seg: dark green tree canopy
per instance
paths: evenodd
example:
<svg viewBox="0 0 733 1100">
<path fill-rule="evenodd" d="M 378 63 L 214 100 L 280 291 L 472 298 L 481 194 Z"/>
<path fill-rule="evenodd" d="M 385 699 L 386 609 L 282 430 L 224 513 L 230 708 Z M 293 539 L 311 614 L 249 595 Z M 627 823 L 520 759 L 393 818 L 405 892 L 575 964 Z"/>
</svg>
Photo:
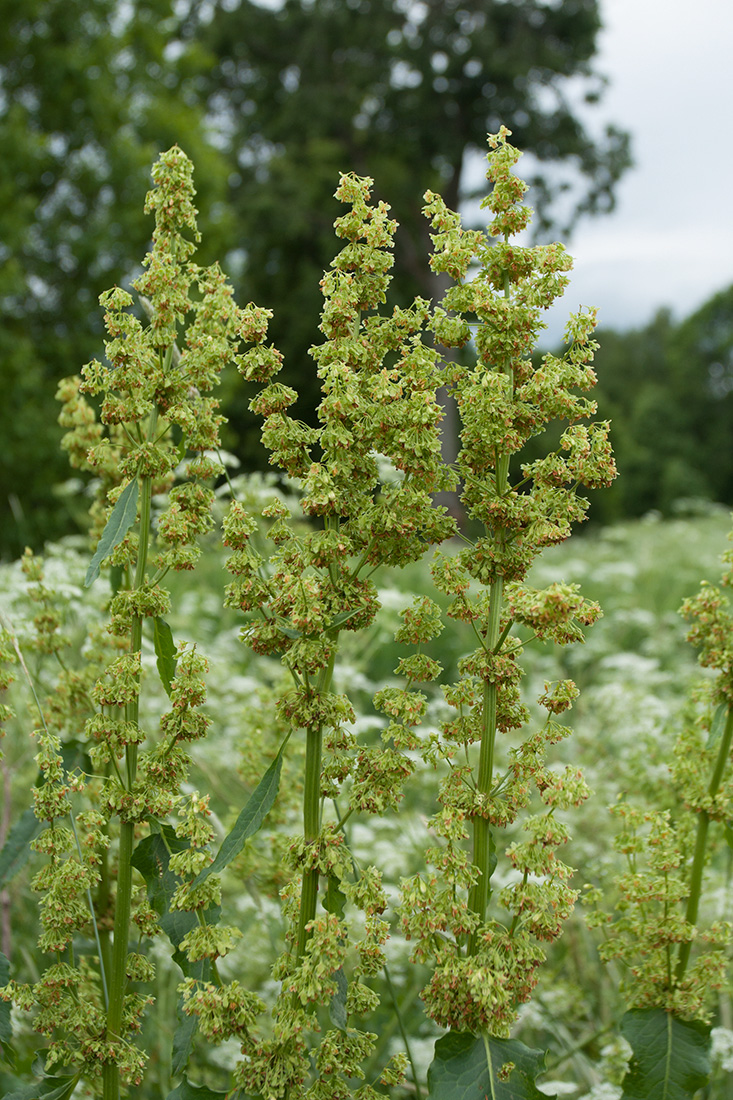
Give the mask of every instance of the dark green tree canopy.
<svg viewBox="0 0 733 1100">
<path fill-rule="evenodd" d="M 318 283 L 334 252 L 332 222 L 339 212 L 331 197 L 339 171 L 350 170 L 374 178 L 377 195 L 388 202 L 400 225 L 396 240 L 395 295 L 403 304 L 417 294 L 433 298 L 437 287 L 424 262 L 429 250 L 428 226 L 421 212 L 425 189 L 439 189 L 451 207 L 458 207 L 467 159 L 472 150 L 485 153 L 486 133 L 507 124 L 517 145 L 533 153 L 539 170 L 529 199 L 539 212 L 535 222 L 547 231 L 555 215 L 552 200 L 573 185 L 562 201 L 564 222 L 611 207 L 616 180 L 629 165 L 628 136 L 609 126 L 601 139 L 592 138 L 571 95 L 597 100 L 604 84 L 592 67 L 600 24 L 598 0 L 569 0 L 551 5 L 540 0 L 288 0 L 272 8 L 247 0 L 219 2 L 211 22 L 200 33 L 217 62 L 207 81 L 210 116 L 217 119 L 221 141 L 238 165 L 232 180 L 232 199 L 242 230 L 243 285 L 247 296 L 278 309 L 271 332 L 286 358 L 286 380 L 301 393 L 300 414 L 311 421 L 316 400 L 306 348 L 317 339 L 312 325 L 318 309 Z M 240 436 L 251 438 L 255 428 L 243 401 L 232 410 Z"/>
<path fill-rule="evenodd" d="M 731 504 L 733 500 L 733 286 L 719 293 L 682 322 L 676 324 L 667 311 L 661 311 L 645 328 L 625 333 L 598 331 L 600 349 L 596 357 L 599 379 L 596 395 L 601 416 L 612 419 L 614 444 L 620 476 L 613 488 L 594 504 L 594 518 L 606 520 L 640 515 L 654 508 L 668 513 L 693 497 Z"/>
<path fill-rule="evenodd" d="M 0 358 L 8 400 L 0 417 L 5 448 L 0 463 L 0 508 L 12 537 L 5 554 L 63 531 L 69 508 L 52 495 L 51 486 L 69 476 L 48 425 L 57 381 L 99 352 L 98 293 L 113 282 L 127 285 L 150 229 L 138 202 L 157 152 L 177 142 L 194 161 L 207 256 L 225 256 L 240 299 L 276 309 L 272 335 L 286 357 L 286 378 L 301 394 L 297 414 L 310 421 L 316 400 L 308 347 L 318 342 L 319 282 L 336 249 L 332 226 L 341 211 L 332 197 L 341 170 L 372 176 L 399 221 L 395 298 L 434 297 L 436 285 L 426 274 L 427 224 L 420 212 L 424 190 L 438 188 L 456 206 L 469 151 L 484 150 L 486 132 L 508 124 L 517 144 L 533 152 L 543 181 L 530 195 L 547 223 L 553 216 L 551 197 L 558 194 L 557 165 L 571 166 L 577 184 L 571 201 L 562 203 L 570 218 L 610 206 L 615 182 L 629 162 L 626 136 L 610 128 L 598 141 L 589 135 L 572 95 L 596 99 L 603 84 L 591 69 L 599 27 L 598 0 L 310 0 L 287 0 L 279 6 L 227 0 L 25 0 L 0 0 L 0 260 Z M 247 409 L 250 395 L 240 392 L 230 400 L 230 444 L 250 465 L 262 462 L 258 425 Z"/>
<path fill-rule="evenodd" d="M 56 380 L 73 372 L 100 350 L 101 334 L 97 296 L 106 286 L 129 279 L 150 235 L 150 223 L 141 210 L 140 196 L 148 188 L 150 167 L 159 151 L 179 141 L 197 161 L 201 204 L 215 219 L 203 219 L 214 251 L 232 234 L 225 201 L 228 170 L 223 158 L 207 139 L 201 109 L 185 90 L 191 74 L 207 62 L 199 46 L 192 42 L 173 51 L 178 20 L 171 0 L 24 0 L 0 0 L 0 305 L 0 359 L 5 399 L 0 417 L 0 430 L 4 443 L 0 463 L 1 552 L 17 552 L 69 527 L 68 507 L 52 495 L 52 486 L 70 476 L 52 425 Z"/>
</svg>

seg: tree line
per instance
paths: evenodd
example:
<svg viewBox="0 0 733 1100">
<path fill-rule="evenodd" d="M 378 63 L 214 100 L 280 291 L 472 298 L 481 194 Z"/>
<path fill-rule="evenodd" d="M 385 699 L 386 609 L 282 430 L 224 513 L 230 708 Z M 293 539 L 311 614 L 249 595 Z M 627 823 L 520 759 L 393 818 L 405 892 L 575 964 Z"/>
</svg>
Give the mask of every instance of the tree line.
<svg viewBox="0 0 733 1100">
<path fill-rule="evenodd" d="M 284 382 L 299 391 L 296 415 L 313 424 L 318 395 L 308 347 L 318 342 L 319 281 L 334 253 L 333 220 L 340 212 L 332 196 L 341 170 L 370 175 L 400 224 L 393 287 L 397 304 L 438 293 L 422 272 L 428 248 L 427 225 L 420 212 L 424 190 L 439 189 L 453 208 L 459 204 L 466 160 L 502 122 L 512 130 L 515 144 L 532 152 L 536 169 L 531 195 L 541 233 L 567 232 L 577 218 L 612 208 L 616 183 L 631 163 L 628 135 L 613 125 L 594 138 L 586 125 L 605 83 L 593 64 L 601 25 L 598 0 L 570 0 L 554 7 L 536 0 L 289 0 L 277 6 L 230 0 L 127 0 L 0 0 L 0 320 L 0 375 L 5 400 L 0 404 L 0 554 L 10 556 L 70 530 L 74 503 L 55 488 L 69 476 L 50 423 L 56 382 L 99 353 L 102 336 L 97 294 L 113 283 L 128 286 L 149 231 L 138 201 L 157 153 L 177 142 L 195 162 L 206 254 L 202 263 L 222 255 L 238 298 L 276 310 L 270 333 L 285 357 Z M 709 402 L 721 417 L 730 406 L 721 352 L 713 351 L 704 384 L 674 352 L 673 321 L 659 317 L 647 333 L 607 335 L 600 355 L 602 414 L 612 416 L 625 486 L 599 508 L 621 515 L 662 505 L 680 495 L 733 493 L 729 476 L 703 462 L 694 431 L 708 439 Z M 246 387 L 237 385 L 226 394 L 227 444 L 250 469 L 266 462 Z M 647 465 L 648 419 L 667 423 L 676 442 Z M 630 377 L 628 363 L 642 349 L 658 357 Z M 695 415 L 695 429 L 678 426 Z"/>
</svg>

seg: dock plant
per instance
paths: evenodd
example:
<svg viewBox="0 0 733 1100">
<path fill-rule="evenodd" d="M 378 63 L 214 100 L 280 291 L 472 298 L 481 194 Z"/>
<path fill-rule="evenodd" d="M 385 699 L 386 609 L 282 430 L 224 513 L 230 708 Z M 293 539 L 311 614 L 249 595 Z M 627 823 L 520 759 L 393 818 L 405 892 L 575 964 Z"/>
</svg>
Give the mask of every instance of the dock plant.
<svg viewBox="0 0 733 1100">
<path fill-rule="evenodd" d="M 0 1041 L 10 1048 L 10 1002 L 29 1013 L 47 1042 L 33 1085 L 18 1085 L 11 1099 L 142 1096 L 149 1068 L 143 1025 L 154 999 L 156 960 L 165 946 L 180 974 L 169 1073 L 158 1079 L 168 1100 L 368 1100 L 426 1093 L 404 1029 L 405 1050 L 383 1052 L 374 1028 L 378 1012 L 400 1013 L 395 999 L 380 1007 L 380 989 L 392 990 L 385 945 L 396 928 L 409 940 L 412 964 L 427 976 L 421 997 L 427 1014 L 442 1031 L 426 1081 L 431 1100 L 537 1100 L 543 1056 L 511 1036 L 520 1008 L 532 995 L 548 946 L 560 936 L 577 896 L 572 869 L 558 856 L 589 792 L 578 768 L 555 763 L 552 747 L 572 734 L 562 717 L 579 693 L 571 679 L 547 682 L 538 699 L 526 700 L 520 690 L 525 645 L 580 643 L 601 610 L 563 577 L 541 591 L 528 585 L 528 570 L 545 548 L 564 541 L 588 510 L 583 491 L 608 486 L 615 476 L 607 423 L 594 423 L 593 310 L 569 318 L 563 354 L 536 354 L 545 311 L 565 290 L 572 262 L 562 246 L 518 243 L 531 219 L 508 130 L 489 137 L 489 229 L 467 231 L 437 193 L 424 196 L 434 248 L 430 266 L 450 287 L 437 305 L 418 298 L 408 307 L 387 307 L 395 223 L 367 177 L 343 174 L 334 197 L 347 208 L 333 223 L 343 245 L 322 280 L 323 309 L 311 356 L 323 393 L 315 427 L 292 416 L 298 393 L 276 380 L 282 356 L 265 342 L 270 309 L 237 305 L 220 267 L 198 267 L 192 167 L 178 147 L 157 162 L 146 208 L 155 215 L 154 244 L 130 293 L 117 287 L 101 295 L 107 333 L 104 354 L 58 388 L 70 462 L 96 479 L 87 586 L 105 594 L 106 624 L 71 662 L 39 558 L 25 560 L 39 609 L 30 645 L 58 661 L 58 680 L 37 704 L 34 818 L 12 838 L 13 851 L 28 838 L 42 865 L 35 875 L 45 968 L 36 981 L 19 982 L 1 958 Z M 194 788 L 190 746 L 216 732 L 206 711 L 208 661 L 197 636 L 173 639 L 166 576 L 181 572 L 194 586 L 202 541 L 215 539 L 220 520 L 228 576 L 222 598 L 254 660 L 280 661 L 284 686 L 273 694 L 272 728 L 283 732 L 278 748 L 219 845 L 208 792 Z M 236 947 L 244 929 L 221 916 L 244 849 L 270 830 L 276 831 L 283 934 L 269 984 L 256 983 Z M 340 664 L 344 648 L 369 632 L 381 611 L 377 582 L 429 555 L 433 589 L 403 610 L 395 641 L 404 649 L 392 679 L 375 691 L 369 722 L 356 724 L 356 700 Z M 229 482 L 221 460 L 216 386 L 228 366 L 258 388 L 249 406 L 262 420 L 262 441 L 290 496 L 275 491 L 258 514 Z M 358 859 L 349 836 L 353 824 L 398 815 L 405 792 L 430 789 L 421 776 L 437 774 L 437 801 L 426 806 L 423 868 L 403 881 L 397 906 L 384 887 L 389 868 Z M 456 682 L 446 683 L 442 609 L 471 633 L 473 650 L 460 657 Z M 213 1089 L 205 1050 L 233 1040 L 241 1052 L 225 1093 Z M 447 464 L 441 451 L 441 388 L 453 395 L 461 422 L 458 458 Z M 27 667 L 13 624 L 6 622 L 0 652 L 10 668 L 0 687 Z M 716 815 L 719 778 L 699 798 L 702 822 Z M 440 692 L 450 713 L 438 730 L 427 723 L 429 706 Z M 435 495 L 457 492 L 463 528 Z M 271 810 L 299 795 L 298 823 Z M 302 772 L 284 793 L 281 776 L 302 759 Z M 683 944 L 676 962 L 679 989 L 689 962 Z M 166 707 L 149 717 L 162 688 Z"/>
<path fill-rule="evenodd" d="M 716 995 L 729 986 L 731 925 L 725 906 L 711 906 L 705 872 L 733 845 L 730 822 L 733 814 L 733 776 L 730 764 L 733 735 L 733 613 L 723 588 L 731 586 L 731 551 L 726 552 L 721 588 L 704 582 L 696 595 L 685 600 L 680 613 L 690 625 L 686 639 L 698 650 L 699 664 L 713 674 L 694 687 L 673 747 L 666 806 L 642 805 L 629 795 L 611 809 L 618 822 L 614 844 L 627 863 L 627 871 L 617 880 L 618 898 L 614 914 L 606 912 L 600 890 L 590 890 L 585 900 L 598 906 L 588 922 L 601 928 L 605 937 L 599 951 L 605 960 L 617 960 L 623 968 L 622 991 L 628 1009 L 619 1026 L 632 1051 L 632 1061 L 624 1081 L 624 1096 L 652 1096 L 669 1081 L 680 1091 L 671 1095 L 690 1096 L 709 1082 L 711 1071 L 711 1013 Z"/>
</svg>

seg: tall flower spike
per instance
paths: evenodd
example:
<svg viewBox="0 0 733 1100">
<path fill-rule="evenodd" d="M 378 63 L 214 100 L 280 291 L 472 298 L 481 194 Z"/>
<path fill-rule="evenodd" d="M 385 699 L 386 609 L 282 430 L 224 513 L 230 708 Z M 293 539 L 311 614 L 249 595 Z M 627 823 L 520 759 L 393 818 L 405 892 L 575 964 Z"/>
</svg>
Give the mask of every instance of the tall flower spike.
<svg viewBox="0 0 733 1100">
<path fill-rule="evenodd" d="M 437 589 L 453 598 L 447 614 L 472 624 L 479 648 L 459 662 L 460 681 L 443 689 L 456 716 L 443 724 L 441 740 L 426 741 L 426 761 L 444 759 L 451 765 L 440 791 L 440 808 L 430 822 L 440 842 L 427 853 L 431 871 L 404 883 L 403 924 L 419 961 L 433 960 L 434 973 L 423 997 L 428 1013 L 442 1026 L 500 1039 L 508 1035 L 521 1003 L 530 998 L 546 943 L 559 936 L 577 894 L 567 882 L 573 871 L 554 854 L 568 837 L 555 812 L 581 803 L 589 792 L 574 768 L 559 774 L 545 765 L 547 748 L 570 733 L 554 719 L 578 693 L 571 681 L 553 691 L 549 685 L 539 701 L 548 709 L 547 723 L 510 748 L 505 739 L 530 721 L 520 693 L 522 642 L 511 632 L 521 625 L 531 636 L 565 644 L 583 639 L 582 627 L 595 621 L 601 609 L 583 599 L 574 585 L 556 584 L 538 592 L 524 582 L 531 564 L 546 545 L 564 540 L 588 507 L 576 488 L 608 484 L 615 474 L 605 425 L 578 425 L 596 406 L 576 393 L 594 385 L 592 317 L 583 314 L 569 323 L 573 342 L 563 356 L 546 355 L 536 366 L 531 354 L 543 326 L 542 313 L 565 288 L 571 262 L 561 245 L 521 246 L 511 239 L 528 225 L 532 213 L 522 202 L 527 185 L 512 172 L 520 156 L 504 128 L 489 137 L 489 195 L 482 205 L 494 215 L 487 233 L 463 230 L 460 218 L 434 192 L 425 195 L 434 248 L 431 266 L 454 280 L 432 318 L 436 340 L 447 347 L 470 347 L 450 372 L 461 421 L 459 468 L 465 512 L 480 528 L 475 542 L 451 556 L 435 555 L 432 572 Z M 528 440 L 557 418 L 570 423 L 556 452 L 523 466 L 519 456 Z M 524 824 L 525 838 L 506 847 L 511 883 L 498 891 L 492 881 L 502 854 L 501 835 L 533 804 Z M 469 836 L 472 842 L 470 859 L 464 848 Z"/>
</svg>

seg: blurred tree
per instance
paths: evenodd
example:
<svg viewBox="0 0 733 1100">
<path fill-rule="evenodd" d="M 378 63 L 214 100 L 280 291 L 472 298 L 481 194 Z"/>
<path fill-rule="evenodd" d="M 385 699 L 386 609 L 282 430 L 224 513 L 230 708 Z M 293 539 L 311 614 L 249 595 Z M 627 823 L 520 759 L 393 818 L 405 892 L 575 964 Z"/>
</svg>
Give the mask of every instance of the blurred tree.
<svg viewBox="0 0 733 1100">
<path fill-rule="evenodd" d="M 200 46 L 178 40 L 174 0 L 125 0 L 0 0 L 0 277 L 0 365 L 4 397 L 0 410 L 0 553 L 11 554 L 69 528 L 69 505 L 51 490 L 70 475 L 54 426 L 57 413 L 54 398 L 56 381 L 101 351 L 101 325 L 97 294 L 129 277 L 145 252 L 151 220 L 142 213 L 142 199 L 149 185 L 149 169 L 158 152 L 178 141 L 195 161 L 204 217 L 201 225 L 213 255 L 232 238 L 226 199 L 227 164 L 205 139 L 202 112 L 189 90 L 193 76 L 209 63 Z"/>
<path fill-rule="evenodd" d="M 430 247 L 426 222 L 420 212 L 426 188 L 439 190 L 453 209 L 465 198 L 465 170 L 472 152 L 486 153 L 486 134 L 505 124 L 513 131 L 512 143 L 534 155 L 536 171 L 530 198 L 537 211 L 535 226 L 567 229 L 581 215 L 611 208 L 615 183 L 629 164 L 628 136 L 611 126 L 596 140 L 584 126 L 585 105 L 599 99 L 604 82 L 592 69 L 600 22 L 598 0 L 566 0 L 552 5 L 543 0 L 289 0 L 265 7 L 250 0 L 219 0 L 203 38 L 218 60 L 207 85 L 210 115 L 217 120 L 220 141 L 238 162 L 231 195 L 243 236 L 239 258 L 246 296 L 277 309 L 271 335 L 286 357 L 286 380 L 300 392 L 300 415 L 311 421 L 318 399 L 306 349 L 318 339 L 313 325 L 319 311 L 318 283 L 336 248 L 331 225 L 340 212 L 331 198 L 341 170 L 374 177 L 377 195 L 389 202 L 398 221 L 395 299 L 401 301 L 437 293 L 426 262 Z M 231 410 L 239 432 L 256 441 L 258 432 L 242 396 Z"/>
<path fill-rule="evenodd" d="M 600 415 L 613 420 L 614 447 L 621 475 L 612 488 L 593 501 L 593 518 L 604 521 L 640 515 L 653 508 L 668 513 L 686 499 L 701 498 L 733 505 L 733 286 L 719 293 L 683 322 L 674 324 L 668 311 L 661 311 L 646 328 L 625 333 L 598 330 L 599 349 L 596 358 L 599 380 L 597 394 Z"/>
<path fill-rule="evenodd" d="M 427 226 L 419 212 L 426 187 L 437 188 L 457 207 L 470 152 L 485 149 L 485 133 L 507 123 L 517 143 L 536 157 L 537 178 L 532 195 L 544 228 L 611 207 L 615 182 L 629 163 L 627 136 L 610 127 L 600 139 L 590 137 L 582 121 L 585 101 L 597 101 L 604 83 L 591 66 L 600 25 L 597 0 L 315 0 L 286 0 L 280 6 L 241 0 L 0 0 L 0 361 L 5 397 L 0 414 L 0 552 L 7 555 L 60 533 L 69 519 L 69 502 L 51 491 L 69 475 L 53 426 L 55 382 L 101 350 L 97 294 L 129 279 L 145 248 L 150 226 L 140 207 L 151 164 L 159 151 L 177 141 L 194 161 L 206 250 L 201 260 L 223 257 L 240 295 L 276 310 L 273 338 L 286 355 L 287 380 L 300 392 L 299 414 L 312 421 L 318 399 L 308 347 L 318 340 L 319 282 L 337 247 L 331 225 L 340 212 L 332 198 L 340 170 L 372 175 L 402 226 L 398 238 L 396 301 L 436 294 L 427 269 Z M 249 393 L 234 386 L 230 397 L 231 443 L 250 466 L 262 462 L 258 422 L 247 410 Z"/>
</svg>

